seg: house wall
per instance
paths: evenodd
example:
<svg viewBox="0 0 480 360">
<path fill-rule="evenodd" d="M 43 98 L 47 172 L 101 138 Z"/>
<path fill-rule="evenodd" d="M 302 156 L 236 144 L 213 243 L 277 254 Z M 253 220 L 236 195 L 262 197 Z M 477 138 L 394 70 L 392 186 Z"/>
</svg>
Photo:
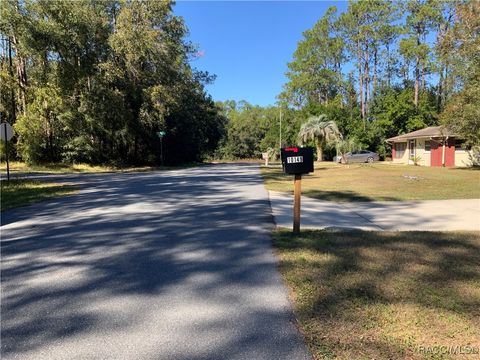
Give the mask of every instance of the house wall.
<svg viewBox="0 0 480 360">
<path fill-rule="evenodd" d="M 418 164 L 422 166 L 431 166 L 431 162 L 432 150 L 428 151 L 425 151 L 425 141 L 429 141 L 431 138 L 420 138 L 416 140 L 416 144 L 415 148 L 416 154 L 420 158 Z M 472 166 L 472 162 L 470 158 L 471 152 L 466 150 L 454 150 L 454 166 L 459 167 L 467 167 Z M 410 153 L 409 155 L 408 141 L 406 144 L 406 150 L 402 158 L 397 159 L 393 157 L 393 163 L 404 164 L 414 163 L 409 160 Z M 442 151 L 442 146 L 439 146 L 439 150 Z M 454 142 L 452 142 L 451 146 L 454 146 Z M 447 147 L 445 150 L 448 151 Z"/>
<path fill-rule="evenodd" d="M 471 151 L 463 150 L 456 150 L 455 153 L 455 166 L 460 167 L 465 167 L 472 166 L 472 162 L 470 158 L 471 154 Z"/>
<path fill-rule="evenodd" d="M 430 166 L 431 162 L 431 152 L 429 151 L 425 151 L 425 141 L 429 141 L 429 138 L 419 138 L 421 139 L 416 139 L 416 154 L 420 159 L 418 163 L 418 165 L 425 166 Z"/>
</svg>

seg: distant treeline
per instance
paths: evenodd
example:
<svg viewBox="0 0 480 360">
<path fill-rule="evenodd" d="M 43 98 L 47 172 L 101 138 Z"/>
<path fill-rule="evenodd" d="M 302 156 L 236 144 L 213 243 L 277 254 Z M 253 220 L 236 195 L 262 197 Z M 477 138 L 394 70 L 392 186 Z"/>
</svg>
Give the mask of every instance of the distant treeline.
<svg viewBox="0 0 480 360">
<path fill-rule="evenodd" d="M 355 142 L 357 147 L 376 151 L 385 157 L 392 151 L 384 139 L 428 126 L 445 124 L 464 137 L 470 146 L 480 144 L 480 1 L 449 1 L 411 0 L 405 1 L 371 0 L 366 1 L 350 1 L 346 12 L 340 14 L 331 6 L 312 28 L 305 31 L 288 66 L 287 82 L 278 97 L 278 106 L 264 108 L 241 102 L 228 101 L 221 104 L 228 119 L 227 138 L 223 139 L 219 154 L 228 157 L 243 157 L 258 156 L 268 148 L 278 148 L 280 143 L 280 112 L 282 112 L 282 145 L 295 145 L 301 124 L 310 116 L 325 114 L 329 120 L 335 121 L 344 137 Z M 326 156 L 331 157 L 335 152 L 334 146 L 327 147 Z"/>
<path fill-rule="evenodd" d="M 0 117 L 14 125 L 16 133 L 11 155 L 29 162 L 74 162 L 128 164 L 160 163 L 160 139 L 157 132 L 165 132 L 162 145 L 166 164 L 198 161 L 212 153 L 223 136 L 226 122 L 203 86 L 214 79 L 210 74 L 197 71 L 188 64 L 195 55 L 197 49 L 184 40 L 188 30 L 180 17 L 172 15 L 172 3 L 167 1 L 63 0 L 50 1 L 46 0 L 3 0 L 1 5 L 0 28 L 1 36 Z"/>
<path fill-rule="evenodd" d="M 128 164 L 159 164 L 161 142 L 157 133 L 162 132 L 164 157 L 167 164 L 197 161 L 213 156 L 225 158 L 258 157 L 269 148 L 296 144 L 299 129 L 309 116 L 324 114 L 336 123 L 345 138 L 362 148 L 376 151 L 385 156 L 391 152 L 385 138 L 432 125 L 445 124 L 464 137 L 469 145 L 480 145 L 480 1 L 394 0 L 350 1 L 346 12 L 339 14 L 334 6 L 329 8 L 313 27 L 305 31 L 288 66 L 288 80 L 278 98 L 278 105 L 265 108 L 243 102 L 228 101 L 215 104 L 203 87 L 215 79 L 213 75 L 193 69 L 189 62 L 196 57 L 196 48 L 184 39 L 188 30 L 182 19 L 172 14 L 173 3 L 167 1 L 71 0 L 4 0 L 1 5 L 0 117 L 14 125 L 16 136 L 11 147 L 11 156 L 30 162 L 74 162 Z M 326 146 L 325 156 L 332 156 L 336 149 Z"/>
</svg>

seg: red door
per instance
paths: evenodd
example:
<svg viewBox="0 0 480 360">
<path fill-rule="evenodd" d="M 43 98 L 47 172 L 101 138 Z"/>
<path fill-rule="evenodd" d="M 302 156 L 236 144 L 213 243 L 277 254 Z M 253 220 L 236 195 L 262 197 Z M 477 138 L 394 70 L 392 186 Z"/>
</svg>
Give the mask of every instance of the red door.
<svg viewBox="0 0 480 360">
<path fill-rule="evenodd" d="M 430 143 L 431 145 L 431 154 L 430 152 L 431 158 L 431 166 L 442 166 L 442 152 L 443 148 L 441 143 L 440 140 L 432 139 Z"/>
<path fill-rule="evenodd" d="M 443 164 L 442 160 L 444 160 L 445 166 L 450 167 L 455 166 L 455 138 L 449 138 L 445 145 L 445 152 L 443 155 L 443 139 L 436 139 L 431 141 L 431 166 L 442 166 Z"/>
<path fill-rule="evenodd" d="M 453 138 L 449 138 L 446 144 L 445 149 L 445 166 L 447 167 L 451 167 L 455 166 L 455 139 Z"/>
</svg>

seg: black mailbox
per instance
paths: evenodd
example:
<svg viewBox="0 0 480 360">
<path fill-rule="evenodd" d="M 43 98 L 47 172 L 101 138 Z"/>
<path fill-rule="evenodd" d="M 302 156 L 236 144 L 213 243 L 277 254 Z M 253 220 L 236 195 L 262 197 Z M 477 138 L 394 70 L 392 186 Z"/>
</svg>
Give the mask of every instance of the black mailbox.
<svg viewBox="0 0 480 360">
<path fill-rule="evenodd" d="M 288 148 L 281 148 L 281 157 L 283 169 L 285 173 L 290 174 L 306 174 L 314 171 L 313 150 L 312 148 L 307 148 L 292 147 Z"/>
</svg>

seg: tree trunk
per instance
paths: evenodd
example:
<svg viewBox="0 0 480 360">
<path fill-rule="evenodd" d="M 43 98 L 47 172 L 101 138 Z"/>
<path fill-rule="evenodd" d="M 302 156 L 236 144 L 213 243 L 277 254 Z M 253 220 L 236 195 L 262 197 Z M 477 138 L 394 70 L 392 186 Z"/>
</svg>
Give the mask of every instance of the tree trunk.
<svg viewBox="0 0 480 360">
<path fill-rule="evenodd" d="M 450 93 L 451 87 L 452 86 L 451 81 L 451 77 L 449 71 L 449 65 L 448 61 L 446 61 L 444 70 L 445 72 L 443 83 L 442 100 L 442 104 L 445 105 L 447 100 Z"/>
<path fill-rule="evenodd" d="M 387 84 L 389 88 L 391 84 L 392 73 L 391 68 L 391 63 L 390 48 L 388 44 L 386 45 L 387 55 Z"/>
<path fill-rule="evenodd" d="M 444 67 L 442 67 L 440 71 L 440 76 L 438 84 L 437 103 L 437 111 L 441 112 L 442 102 L 443 92 L 444 74 Z"/>
<path fill-rule="evenodd" d="M 13 86 L 11 89 L 11 119 L 11 123 L 12 125 L 15 121 L 16 117 L 16 105 L 15 92 Z M 9 68 L 9 73 L 11 78 L 13 79 L 14 77 L 13 69 L 12 54 L 12 46 L 10 37 L 8 37 L 8 48 Z"/>
<path fill-rule="evenodd" d="M 416 108 L 418 105 L 419 90 L 420 76 L 419 62 L 418 57 L 416 61 L 415 73 L 415 77 L 414 96 L 414 104 Z"/>
<path fill-rule="evenodd" d="M 415 79 L 414 98 L 414 104 L 416 108 L 418 105 L 419 90 L 420 82 L 420 60 L 417 54 L 416 58 L 415 69 Z M 420 46 L 420 35 L 417 35 L 417 46 Z"/>
<path fill-rule="evenodd" d="M 15 50 L 16 55 L 15 58 L 17 73 L 17 77 L 20 90 L 20 98 L 22 103 L 23 111 L 24 115 L 26 115 L 26 89 L 28 84 L 27 80 L 26 65 L 25 59 L 19 55 L 18 48 L 18 43 L 16 37 L 12 35 L 11 40 Z"/>
<path fill-rule="evenodd" d="M 361 116 L 363 120 L 365 117 L 365 109 L 364 105 L 365 105 L 364 101 L 363 84 L 363 75 L 360 65 L 359 68 L 359 84 L 360 96 L 361 112 Z"/>
<path fill-rule="evenodd" d="M 377 50 L 378 52 L 376 45 L 374 48 L 374 57 L 373 82 L 373 87 L 372 92 L 374 96 L 377 84 L 377 61 L 378 63 L 377 54 Z"/>
<path fill-rule="evenodd" d="M 320 162 L 323 160 L 322 142 L 318 140 L 316 142 L 317 157 L 317 161 Z"/>
<path fill-rule="evenodd" d="M 369 59 L 368 46 L 366 47 L 365 56 L 365 60 L 364 67 L 365 65 L 364 75 L 365 79 L 364 83 L 365 87 L 365 95 L 364 99 L 365 103 L 364 110 L 365 108 L 365 115 L 369 114 L 368 113 L 368 104 L 370 97 L 369 95 L 370 89 L 369 66 Z M 365 120 L 364 122 L 364 131 L 365 129 Z"/>
</svg>

